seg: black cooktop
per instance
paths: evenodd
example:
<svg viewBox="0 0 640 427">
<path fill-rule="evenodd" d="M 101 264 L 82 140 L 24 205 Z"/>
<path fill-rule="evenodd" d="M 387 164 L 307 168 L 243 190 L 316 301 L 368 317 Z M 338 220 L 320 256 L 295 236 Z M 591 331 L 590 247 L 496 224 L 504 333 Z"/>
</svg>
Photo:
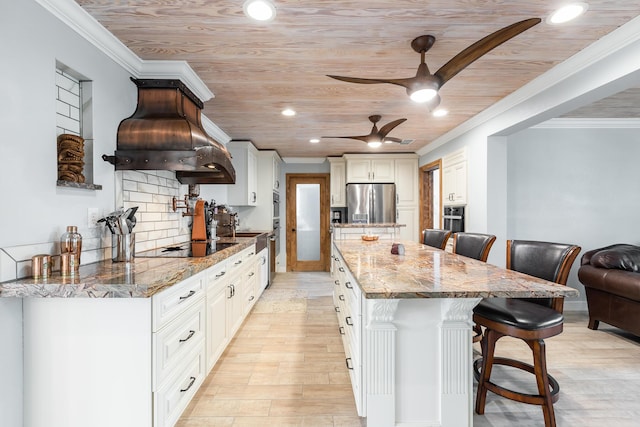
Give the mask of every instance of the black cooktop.
<svg viewBox="0 0 640 427">
<path fill-rule="evenodd" d="M 163 247 L 138 253 L 134 254 L 136 258 L 178 258 L 201 257 L 209 255 L 235 245 L 239 243 L 222 243 L 215 241 L 192 241 L 176 245 Z"/>
</svg>

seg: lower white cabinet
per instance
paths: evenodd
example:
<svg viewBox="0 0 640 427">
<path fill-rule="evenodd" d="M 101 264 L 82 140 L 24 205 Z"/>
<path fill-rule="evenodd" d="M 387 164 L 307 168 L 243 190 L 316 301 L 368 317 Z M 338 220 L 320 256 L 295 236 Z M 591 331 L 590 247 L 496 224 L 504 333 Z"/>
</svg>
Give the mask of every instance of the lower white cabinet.
<svg viewBox="0 0 640 427">
<path fill-rule="evenodd" d="M 241 324 L 263 289 L 259 284 L 260 258 L 251 247 L 210 268 L 166 289 L 150 298 L 24 298 L 23 303 L 24 382 L 24 427 L 173 427 Z M 253 298 L 248 306 L 244 301 L 247 288 Z"/>
</svg>

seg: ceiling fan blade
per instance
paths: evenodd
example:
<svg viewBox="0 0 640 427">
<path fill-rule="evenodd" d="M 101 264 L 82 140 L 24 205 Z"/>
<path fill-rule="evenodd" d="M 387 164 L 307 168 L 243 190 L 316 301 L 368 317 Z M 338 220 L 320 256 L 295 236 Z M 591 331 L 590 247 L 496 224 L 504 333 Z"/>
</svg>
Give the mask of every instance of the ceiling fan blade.
<svg viewBox="0 0 640 427">
<path fill-rule="evenodd" d="M 384 142 L 390 141 L 393 142 L 398 143 L 402 142 L 402 139 L 393 137 L 385 137 L 384 140 Z"/>
<path fill-rule="evenodd" d="M 330 138 L 349 139 L 353 139 L 362 141 L 367 142 L 371 135 L 366 135 L 364 136 L 323 136 L 320 138 Z"/>
<path fill-rule="evenodd" d="M 439 69 L 434 75 L 440 78 L 442 85 L 472 63 L 479 58 L 493 49 L 512 38 L 541 22 L 540 18 L 533 18 L 518 22 L 503 28 L 487 36 L 476 42 L 459 53 Z"/>
<path fill-rule="evenodd" d="M 363 78 L 349 77 L 330 75 L 326 75 L 329 77 L 338 80 L 351 83 L 368 84 L 377 84 L 384 83 L 398 85 L 407 88 L 410 83 L 414 78 L 396 79 L 371 79 Z"/>
<path fill-rule="evenodd" d="M 407 120 L 406 118 L 402 118 L 402 119 L 395 120 L 385 125 L 379 130 L 378 134 L 383 138 L 392 130 L 399 125 Z"/>
</svg>

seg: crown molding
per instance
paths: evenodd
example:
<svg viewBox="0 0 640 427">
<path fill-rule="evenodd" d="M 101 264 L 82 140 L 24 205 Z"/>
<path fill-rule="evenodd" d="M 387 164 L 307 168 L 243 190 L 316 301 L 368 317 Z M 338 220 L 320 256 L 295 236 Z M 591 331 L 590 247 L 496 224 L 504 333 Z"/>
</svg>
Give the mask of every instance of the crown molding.
<svg viewBox="0 0 640 427">
<path fill-rule="evenodd" d="M 213 122 L 207 117 L 201 114 L 201 122 L 206 132 L 215 140 L 225 145 L 231 140 L 231 137 L 223 131 Z"/>
<path fill-rule="evenodd" d="M 513 108 L 552 88 L 556 85 L 574 76 L 585 69 L 640 40 L 640 15 L 628 22 L 551 69 L 470 119 L 441 136 L 416 152 L 420 155 L 424 155 L 479 126 L 491 120 Z"/>
<path fill-rule="evenodd" d="M 636 118 L 613 119 L 589 118 L 554 118 L 531 127 L 534 129 L 610 129 L 635 129 L 640 128 L 640 119 Z"/>
<path fill-rule="evenodd" d="M 319 164 L 323 163 L 328 159 L 325 157 L 283 157 L 282 159 L 284 163 L 294 164 Z"/>
<path fill-rule="evenodd" d="M 210 100 L 214 95 L 192 69 L 186 61 L 172 61 L 142 60 L 79 5 L 74 0 L 35 0 L 44 8 L 122 67 L 136 78 L 148 78 L 179 79 L 203 102 Z"/>
</svg>

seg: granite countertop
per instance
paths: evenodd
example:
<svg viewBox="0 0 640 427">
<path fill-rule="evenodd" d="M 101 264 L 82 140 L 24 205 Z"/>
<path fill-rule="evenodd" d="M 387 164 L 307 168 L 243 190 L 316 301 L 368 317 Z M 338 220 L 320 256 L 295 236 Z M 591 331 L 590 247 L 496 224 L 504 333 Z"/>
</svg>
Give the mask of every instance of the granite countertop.
<svg viewBox="0 0 640 427">
<path fill-rule="evenodd" d="M 204 257 L 184 258 L 134 258 L 133 262 L 127 263 L 108 260 L 81 266 L 77 277 L 63 277 L 57 272 L 47 279 L 25 278 L 0 284 L 0 297 L 37 297 L 80 298 L 84 297 L 95 298 L 147 298 L 173 285 L 191 277 L 255 244 L 256 237 L 224 237 L 219 239 L 219 243 L 238 243 L 238 244 Z"/>
<path fill-rule="evenodd" d="M 332 227 L 337 228 L 391 228 L 406 227 L 406 224 L 390 223 L 331 223 Z"/>
<path fill-rule="evenodd" d="M 333 242 L 367 299 L 433 298 L 476 298 L 499 297 L 524 298 L 547 297 L 576 297 L 580 294 L 576 289 L 560 285 L 517 272 L 413 242 L 404 241 L 405 255 L 394 255 L 390 253 L 391 245 L 389 241 L 338 240 Z"/>
</svg>

